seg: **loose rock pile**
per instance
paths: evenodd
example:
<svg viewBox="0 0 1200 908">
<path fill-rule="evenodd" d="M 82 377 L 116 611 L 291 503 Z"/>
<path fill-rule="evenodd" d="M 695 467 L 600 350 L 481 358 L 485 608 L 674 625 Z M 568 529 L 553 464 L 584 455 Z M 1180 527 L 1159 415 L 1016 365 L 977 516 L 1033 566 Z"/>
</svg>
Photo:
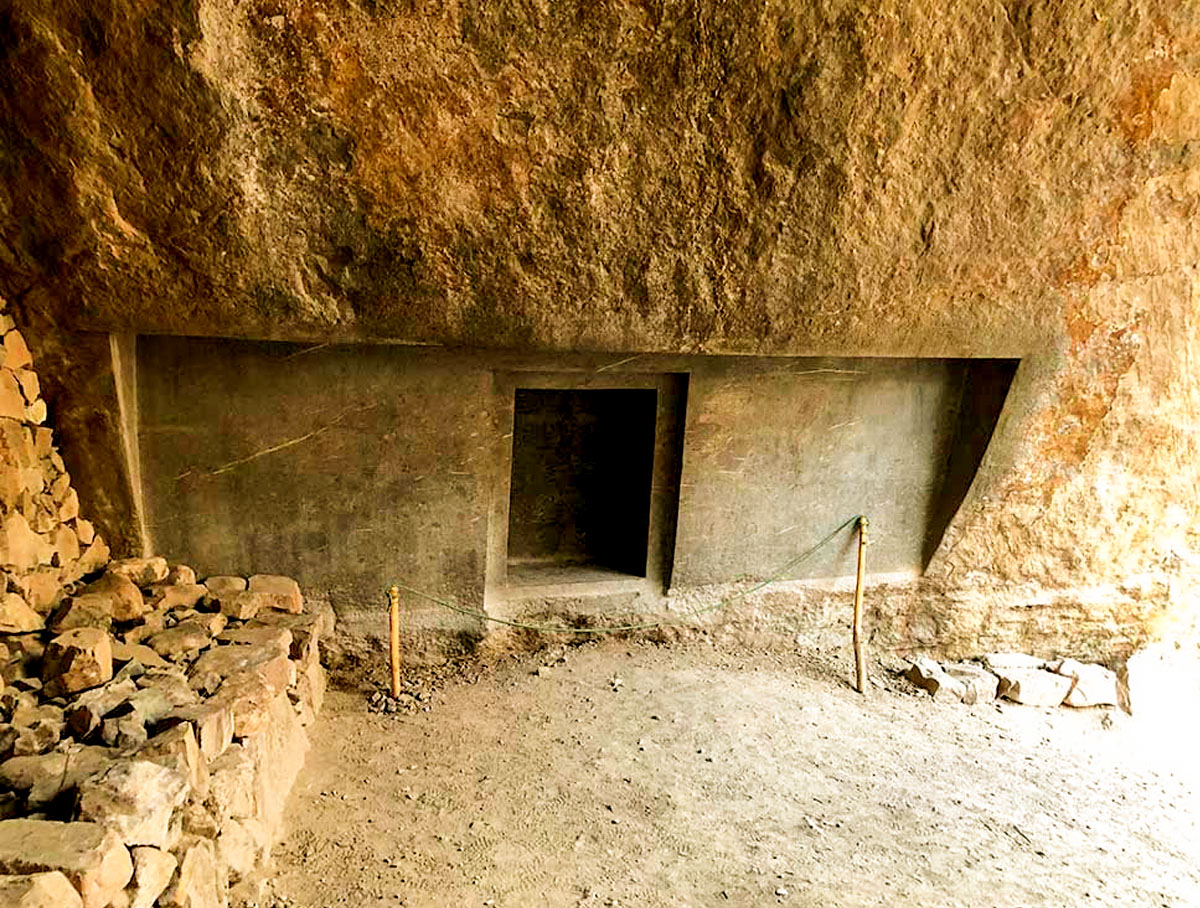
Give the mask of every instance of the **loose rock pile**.
<svg viewBox="0 0 1200 908">
<path fill-rule="evenodd" d="M 0 624 L 11 631 L 0 651 L 4 687 L 0 699 L 0 875 L 0 906 L 75 908 L 213 908 L 228 905 L 230 887 L 249 877 L 274 844 L 285 798 L 305 757 L 308 726 L 321 707 L 326 678 L 319 663 L 319 640 L 332 633 L 332 612 L 307 610 L 296 581 L 278 576 L 210 577 L 200 584 L 192 569 L 154 558 L 112 562 L 102 577 L 73 592 L 45 617 L 18 596 L 0 596 Z"/>
<path fill-rule="evenodd" d="M 981 663 L 961 662 L 942 665 L 931 659 L 922 656 L 913 660 L 905 675 L 916 686 L 927 691 L 936 698 L 948 698 L 971 704 L 1002 698 L 1024 705 L 1085 707 L 1096 706 L 1116 706 L 1122 703 L 1120 680 L 1113 671 L 1101 665 L 1080 663 L 1072 659 L 1046 660 L 1020 653 L 993 653 L 982 658 Z"/>
</svg>

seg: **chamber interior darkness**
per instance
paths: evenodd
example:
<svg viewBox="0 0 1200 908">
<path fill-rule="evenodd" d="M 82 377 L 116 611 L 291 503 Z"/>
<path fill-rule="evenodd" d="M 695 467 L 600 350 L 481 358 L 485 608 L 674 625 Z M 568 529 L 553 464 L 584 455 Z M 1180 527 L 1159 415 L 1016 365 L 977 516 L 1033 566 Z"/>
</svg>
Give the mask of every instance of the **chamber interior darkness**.
<svg viewBox="0 0 1200 908">
<path fill-rule="evenodd" d="M 516 390 L 508 541 L 509 580 L 530 580 L 535 575 L 579 569 L 588 574 L 616 573 L 644 578 L 646 571 L 657 396 L 653 389 L 558 390 Z"/>
</svg>

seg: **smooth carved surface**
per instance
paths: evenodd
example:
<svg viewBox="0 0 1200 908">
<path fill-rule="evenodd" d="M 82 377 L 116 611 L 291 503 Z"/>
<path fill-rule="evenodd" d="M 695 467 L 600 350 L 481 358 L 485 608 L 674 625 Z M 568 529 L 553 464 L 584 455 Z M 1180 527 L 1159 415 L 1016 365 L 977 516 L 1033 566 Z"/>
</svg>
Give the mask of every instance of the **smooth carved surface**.
<svg viewBox="0 0 1200 908">
<path fill-rule="evenodd" d="M 22 323 L 81 329 L 336 340 L 391 340 L 561 350 L 1019 357 L 1024 361 L 980 474 L 926 576 L 951 598 L 985 584 L 1059 590 L 1083 614 L 1119 587 L 1139 611 L 1184 600 L 1199 547 L 1200 411 L 1196 208 L 1200 203 L 1200 6 L 1193 0 L 1108 0 L 1092 4 L 1009 2 L 582 3 L 578 4 L 174 1 L 148 14 L 127 0 L 80 6 L 32 0 L 1 12 L 0 105 L 0 289 L 18 303 Z M 108 377 L 78 366 L 86 344 L 60 355 L 63 378 L 45 375 L 50 405 L 77 395 L 82 413 L 61 407 L 76 449 L 112 450 L 110 417 Z M 106 456 L 73 474 L 93 477 L 83 499 L 101 502 L 104 525 L 119 525 L 122 502 Z"/>
</svg>

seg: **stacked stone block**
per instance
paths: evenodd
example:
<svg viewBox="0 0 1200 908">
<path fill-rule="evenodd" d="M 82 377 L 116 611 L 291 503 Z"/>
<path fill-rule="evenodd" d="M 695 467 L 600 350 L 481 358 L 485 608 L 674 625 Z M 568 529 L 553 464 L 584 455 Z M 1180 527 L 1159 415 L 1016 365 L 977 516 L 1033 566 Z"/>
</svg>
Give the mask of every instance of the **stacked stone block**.
<svg viewBox="0 0 1200 908">
<path fill-rule="evenodd" d="M 307 729 L 321 708 L 325 684 L 318 644 L 332 632 L 332 612 L 308 610 L 296 582 L 279 576 L 215 577 L 198 584 L 191 569 L 153 558 L 112 562 L 104 573 L 62 600 L 46 620 L 46 631 L 27 633 L 4 664 L 0 714 L 0 875 L 0 906 L 49 904 L 104 908 L 166 906 L 202 908 L 228 905 L 230 888 L 253 874 L 277 839 L 284 802 L 308 749 Z"/>
</svg>

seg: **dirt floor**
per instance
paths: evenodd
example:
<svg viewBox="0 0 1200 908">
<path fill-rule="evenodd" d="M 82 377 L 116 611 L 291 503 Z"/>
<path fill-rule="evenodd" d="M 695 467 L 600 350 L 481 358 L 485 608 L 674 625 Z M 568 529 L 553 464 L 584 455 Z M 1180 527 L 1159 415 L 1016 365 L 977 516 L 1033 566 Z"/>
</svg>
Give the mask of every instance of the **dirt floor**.
<svg viewBox="0 0 1200 908">
<path fill-rule="evenodd" d="M 313 908 L 390 905 L 423 906 L 957 906 L 1200 905 L 1200 833 L 1194 751 L 1175 754 L 1123 713 L 934 702 L 889 676 L 862 698 L 847 685 L 849 665 L 807 654 L 735 654 L 700 645 L 662 647 L 610 641 L 472 668 L 399 716 L 369 713 L 363 693 L 332 692 L 313 737 L 317 743 L 292 796 L 288 836 L 276 852 L 276 875 L 260 904 Z"/>
</svg>

